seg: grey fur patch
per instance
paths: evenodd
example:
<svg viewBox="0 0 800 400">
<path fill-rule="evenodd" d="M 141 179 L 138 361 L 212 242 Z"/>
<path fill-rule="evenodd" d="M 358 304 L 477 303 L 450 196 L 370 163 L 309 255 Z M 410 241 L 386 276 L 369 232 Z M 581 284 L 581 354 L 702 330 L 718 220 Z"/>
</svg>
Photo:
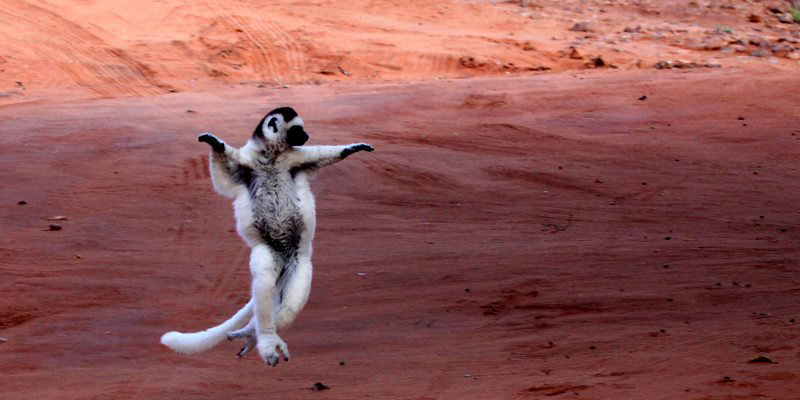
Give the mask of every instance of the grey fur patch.
<svg viewBox="0 0 800 400">
<path fill-rule="evenodd" d="M 291 263 L 296 257 L 302 232 L 305 228 L 299 206 L 299 199 L 297 198 L 293 180 L 289 172 L 270 165 L 266 165 L 261 168 L 253 170 L 248 188 L 252 198 L 254 225 L 263 239 L 282 259 L 282 264 Z"/>
</svg>

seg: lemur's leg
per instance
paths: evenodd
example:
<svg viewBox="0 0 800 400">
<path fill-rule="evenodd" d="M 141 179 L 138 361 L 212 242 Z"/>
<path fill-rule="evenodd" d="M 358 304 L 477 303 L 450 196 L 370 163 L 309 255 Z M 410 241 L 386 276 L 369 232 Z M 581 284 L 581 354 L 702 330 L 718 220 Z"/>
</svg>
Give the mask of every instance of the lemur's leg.
<svg viewBox="0 0 800 400">
<path fill-rule="evenodd" d="M 280 358 L 278 351 L 282 352 L 285 360 L 289 360 L 288 346 L 277 334 L 275 319 L 276 282 L 279 275 L 279 267 L 273 250 L 264 244 L 258 244 L 251 250 L 250 268 L 252 276 L 252 296 L 254 303 L 256 346 L 261 357 L 268 365 L 276 366 Z"/>
<path fill-rule="evenodd" d="M 311 261 L 312 255 L 312 241 L 314 236 L 316 223 L 315 216 L 315 201 L 310 186 L 308 172 L 300 171 L 294 176 L 294 181 L 299 200 L 298 204 L 303 218 L 305 229 L 302 233 L 299 245 L 296 265 L 291 275 L 284 284 L 282 301 L 278 313 L 276 325 L 279 331 L 288 328 L 295 319 L 297 315 L 303 308 L 308 298 L 311 287 L 313 268 Z"/>
<path fill-rule="evenodd" d="M 233 197 L 237 186 L 243 184 L 249 178 L 247 175 L 249 168 L 241 166 L 237 149 L 228 145 L 211 133 L 204 133 L 198 137 L 198 141 L 208 143 L 211 147 L 211 155 L 209 160 L 212 183 L 216 191 L 224 196 Z"/>
<path fill-rule="evenodd" d="M 373 147 L 365 143 L 358 143 L 354 144 L 337 146 L 313 146 L 295 147 L 291 152 L 287 152 L 285 157 L 285 162 L 289 164 L 290 169 L 297 170 L 318 169 L 342 160 L 352 154 L 359 151 L 366 151 L 370 152 L 374 150 Z"/>
<path fill-rule="evenodd" d="M 292 274 L 287 280 L 283 289 L 283 295 L 276 319 L 276 328 L 280 331 L 289 327 L 303 308 L 306 303 L 310 293 L 313 267 L 312 267 L 310 255 L 308 256 L 298 256 L 297 264 Z"/>
</svg>

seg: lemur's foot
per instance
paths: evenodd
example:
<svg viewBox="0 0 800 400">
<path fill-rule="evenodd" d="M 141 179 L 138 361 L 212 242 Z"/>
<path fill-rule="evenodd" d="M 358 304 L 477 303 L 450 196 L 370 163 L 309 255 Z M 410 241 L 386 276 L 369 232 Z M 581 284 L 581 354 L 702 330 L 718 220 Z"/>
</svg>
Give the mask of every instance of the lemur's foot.
<svg viewBox="0 0 800 400">
<path fill-rule="evenodd" d="M 364 143 L 359 143 L 350 146 L 344 149 L 341 153 L 341 158 L 345 158 L 350 155 L 356 152 L 360 151 L 364 151 L 371 152 L 375 150 L 371 145 Z"/>
<path fill-rule="evenodd" d="M 245 341 L 244 345 L 241 349 L 237 354 L 238 358 L 242 358 L 254 348 L 256 344 L 255 330 L 252 325 L 248 325 L 238 330 L 229 332 L 226 336 L 229 341 L 236 340 L 236 339 Z"/>
<path fill-rule="evenodd" d="M 208 143 L 212 148 L 216 152 L 223 152 L 226 146 L 214 135 L 210 133 L 206 132 L 198 136 L 198 141 Z"/>
<path fill-rule="evenodd" d="M 228 340 L 231 341 L 235 339 L 247 340 L 255 337 L 255 330 L 252 326 L 248 325 L 238 330 L 229 332 L 226 335 Z"/>
<path fill-rule="evenodd" d="M 245 339 L 246 340 L 244 345 L 237 354 L 237 357 L 242 358 L 254 348 L 256 344 L 256 340 L 255 336 L 251 336 Z"/>
<path fill-rule="evenodd" d="M 284 341 L 276 334 L 262 334 L 257 337 L 257 347 L 260 355 L 265 363 L 273 367 L 277 365 L 281 357 L 281 352 L 285 361 L 289 361 L 289 357 L 288 347 Z"/>
</svg>

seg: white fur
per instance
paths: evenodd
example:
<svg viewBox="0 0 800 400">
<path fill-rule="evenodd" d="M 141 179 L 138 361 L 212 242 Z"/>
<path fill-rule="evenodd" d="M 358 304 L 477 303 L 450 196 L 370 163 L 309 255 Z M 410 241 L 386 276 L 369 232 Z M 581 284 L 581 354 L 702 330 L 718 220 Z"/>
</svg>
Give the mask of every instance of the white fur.
<svg viewBox="0 0 800 400">
<path fill-rule="evenodd" d="M 161 337 L 161 343 L 177 352 L 187 354 L 193 354 L 205 351 L 217 345 L 225 338 L 227 333 L 231 331 L 239 328 L 252 318 L 252 312 L 253 300 L 251 299 L 248 303 L 237 312 L 233 317 L 219 325 L 200 332 L 190 333 L 182 333 L 174 331 L 166 333 Z"/>
<path fill-rule="evenodd" d="M 280 356 L 277 350 L 283 353 L 285 360 L 289 359 L 288 346 L 278 335 L 278 331 L 288 328 L 306 303 L 310 292 L 313 270 L 312 259 L 312 243 L 316 226 L 315 203 L 309 180 L 314 170 L 341 160 L 342 151 L 357 144 L 342 146 L 322 146 L 288 147 L 275 157 L 273 162 L 287 171 L 297 167 L 309 168 L 297 172 L 292 180 L 304 229 L 300 235 L 295 268 L 285 281 L 282 288 L 277 286 L 280 267 L 276 262 L 277 258 L 271 247 L 267 245 L 254 225 L 252 197 L 247 187 L 229 175 L 231 165 L 242 165 L 254 169 L 258 167 L 257 158 L 263 155 L 261 144 L 252 139 L 240 149 L 225 145 L 224 155 L 219 155 L 212 150 L 209 162 L 213 187 L 218 193 L 233 199 L 237 231 L 251 249 L 250 268 L 253 280 L 251 290 L 251 300 L 230 319 L 219 325 L 200 332 L 190 333 L 168 332 L 162 336 L 161 343 L 180 353 L 195 354 L 212 348 L 226 337 L 244 338 L 248 340 L 240 355 L 246 353 L 254 342 L 265 363 L 276 365 Z M 278 133 L 261 126 L 265 139 L 274 143 L 291 127 L 297 125 L 304 126 L 299 116 L 286 123 L 280 114 L 274 114 L 277 119 Z M 265 125 L 270 118 L 264 118 Z M 283 291 L 283 298 L 277 295 Z"/>
</svg>

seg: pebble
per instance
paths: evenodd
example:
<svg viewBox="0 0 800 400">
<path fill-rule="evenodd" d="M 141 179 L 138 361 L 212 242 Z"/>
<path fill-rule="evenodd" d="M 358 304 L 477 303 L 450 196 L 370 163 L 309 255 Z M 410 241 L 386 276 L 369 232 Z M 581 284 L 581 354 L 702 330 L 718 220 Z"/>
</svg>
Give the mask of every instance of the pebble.
<svg viewBox="0 0 800 400">
<path fill-rule="evenodd" d="M 750 360 L 747 362 L 752 364 L 759 363 L 765 363 L 770 364 L 777 363 L 768 357 L 763 355 L 760 356 L 757 356 L 750 359 Z"/>
<path fill-rule="evenodd" d="M 25 201 L 18 201 L 18 203 L 16 204 L 21 205 L 25 205 L 28 203 Z"/>
<path fill-rule="evenodd" d="M 317 391 L 327 390 L 331 388 L 327 386 L 320 382 L 316 382 L 311 388 L 312 390 Z"/>
<path fill-rule="evenodd" d="M 569 29 L 570 31 L 579 32 L 593 32 L 593 30 L 588 22 L 577 22 L 570 28 Z"/>
<path fill-rule="evenodd" d="M 728 54 L 745 52 L 747 50 L 745 46 L 743 45 L 737 44 L 733 44 L 724 47 L 720 50 L 723 54 L 724 53 Z"/>
<path fill-rule="evenodd" d="M 791 13 L 780 13 L 782 14 L 777 14 L 778 19 L 781 23 L 792 24 L 795 22 L 793 17 Z"/>
<path fill-rule="evenodd" d="M 62 230 L 62 229 L 61 225 L 57 224 L 50 224 L 49 227 L 48 231 L 58 231 Z"/>
<path fill-rule="evenodd" d="M 571 53 L 570 51 L 569 58 L 572 59 L 582 59 L 584 58 L 582 54 L 575 48 L 572 48 Z"/>
<path fill-rule="evenodd" d="M 794 52 L 794 47 L 793 47 L 789 45 L 781 44 L 777 44 L 769 48 L 776 57 L 787 57 L 789 54 Z"/>
<path fill-rule="evenodd" d="M 0 343 L 4 343 L 7 342 L 8 339 L 4 337 L 1 337 L 0 335 Z"/>
</svg>

